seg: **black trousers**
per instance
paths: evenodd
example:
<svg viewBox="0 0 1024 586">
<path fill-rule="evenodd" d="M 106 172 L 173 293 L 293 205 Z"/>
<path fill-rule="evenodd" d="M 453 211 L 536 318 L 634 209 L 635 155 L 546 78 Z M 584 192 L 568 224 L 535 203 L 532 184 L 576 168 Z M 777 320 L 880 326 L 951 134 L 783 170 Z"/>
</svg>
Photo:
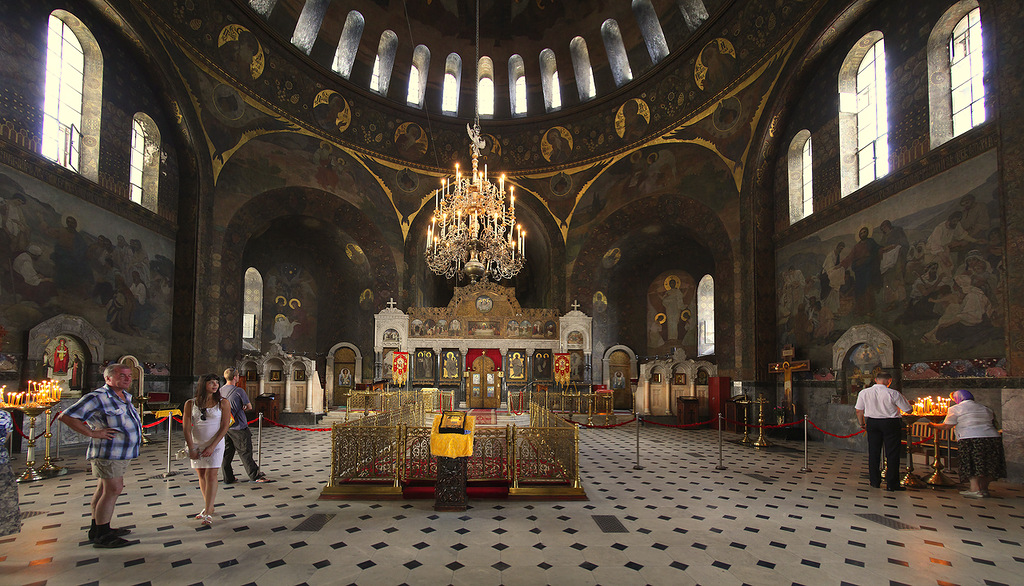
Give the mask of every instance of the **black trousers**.
<svg viewBox="0 0 1024 586">
<path fill-rule="evenodd" d="M 881 456 L 883 448 L 886 460 L 886 488 L 894 488 L 900 485 L 900 437 L 903 426 L 901 418 L 888 418 L 882 419 L 866 418 L 866 428 L 868 444 L 868 455 L 869 477 L 872 486 L 881 486 Z"/>
<path fill-rule="evenodd" d="M 260 475 L 259 469 L 252 456 L 252 441 L 249 427 L 237 430 L 229 429 L 225 437 L 225 448 L 222 463 L 223 478 L 227 482 L 233 482 L 235 478 L 231 464 L 236 451 L 250 480 L 255 481 Z"/>
</svg>

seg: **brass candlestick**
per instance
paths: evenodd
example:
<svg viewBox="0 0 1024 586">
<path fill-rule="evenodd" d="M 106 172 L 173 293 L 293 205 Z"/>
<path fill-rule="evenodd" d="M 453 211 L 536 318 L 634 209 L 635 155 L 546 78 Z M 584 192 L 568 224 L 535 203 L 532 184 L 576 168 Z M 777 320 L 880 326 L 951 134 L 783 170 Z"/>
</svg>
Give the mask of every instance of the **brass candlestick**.
<svg viewBox="0 0 1024 586">
<path fill-rule="evenodd" d="M 749 437 L 748 414 L 748 408 L 751 402 L 749 399 L 745 398 L 734 402 L 737 404 L 742 405 L 743 417 L 742 426 L 743 424 L 743 436 L 740 441 L 741 444 L 751 444 L 753 440 Z"/>
<path fill-rule="evenodd" d="M 34 482 L 45 478 L 33 468 L 35 465 L 35 433 L 34 435 L 36 417 L 48 409 L 48 407 L 37 405 L 35 406 L 23 406 L 18 408 L 30 417 L 30 421 L 26 454 L 26 469 L 21 476 L 16 479 L 17 483 Z"/>
<path fill-rule="evenodd" d="M 901 486 L 909 488 L 920 488 L 925 486 L 921 479 L 914 474 L 915 469 L 913 462 L 913 444 L 911 440 L 912 436 L 912 425 L 920 417 L 913 415 L 904 415 L 903 419 L 906 425 L 907 441 L 907 464 L 905 473 L 900 482 Z"/>
<path fill-rule="evenodd" d="M 924 479 L 925 483 L 931 486 L 953 486 L 957 484 L 947 477 L 942 471 L 945 467 L 940 457 L 939 446 L 939 429 L 933 429 L 933 460 L 932 465 L 933 471 L 931 475 Z M 926 416 L 926 418 L 933 422 L 938 423 L 944 421 L 945 415 Z"/>
<path fill-rule="evenodd" d="M 752 444 L 756 448 L 766 448 L 772 445 L 765 436 L 764 418 L 765 412 L 765 406 L 768 402 L 766 398 L 762 395 L 755 401 L 759 406 L 758 424 L 759 428 L 759 434 L 757 440 Z"/>
<path fill-rule="evenodd" d="M 46 478 L 67 474 L 68 470 L 66 467 L 60 467 L 53 464 L 50 454 L 50 449 L 52 433 L 51 427 L 52 413 L 52 407 L 58 403 L 55 401 L 47 405 L 46 413 L 45 442 L 45 449 L 44 464 L 38 468 L 38 473 Z"/>
<path fill-rule="evenodd" d="M 136 409 L 139 416 L 140 423 L 143 422 L 145 410 L 145 405 L 149 398 L 150 397 L 141 395 L 137 397 L 137 405 Z M 141 445 L 147 445 L 151 443 L 151 441 L 145 432 L 145 428 L 143 428 L 141 435 Z"/>
</svg>

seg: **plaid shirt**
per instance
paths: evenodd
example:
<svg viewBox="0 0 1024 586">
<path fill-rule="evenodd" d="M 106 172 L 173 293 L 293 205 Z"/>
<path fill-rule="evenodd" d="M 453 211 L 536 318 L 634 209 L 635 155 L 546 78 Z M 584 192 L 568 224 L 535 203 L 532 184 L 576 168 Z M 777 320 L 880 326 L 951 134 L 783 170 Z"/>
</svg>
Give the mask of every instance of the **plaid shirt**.
<svg viewBox="0 0 1024 586">
<path fill-rule="evenodd" d="M 87 453 L 87 459 L 129 460 L 138 457 L 142 433 L 142 423 L 138 413 L 131 403 L 131 394 L 125 391 L 126 400 L 122 401 L 108 386 L 104 386 L 83 396 L 79 401 L 64 411 L 64 414 L 84 421 L 93 429 L 111 428 L 120 431 L 110 440 L 92 438 Z"/>
</svg>

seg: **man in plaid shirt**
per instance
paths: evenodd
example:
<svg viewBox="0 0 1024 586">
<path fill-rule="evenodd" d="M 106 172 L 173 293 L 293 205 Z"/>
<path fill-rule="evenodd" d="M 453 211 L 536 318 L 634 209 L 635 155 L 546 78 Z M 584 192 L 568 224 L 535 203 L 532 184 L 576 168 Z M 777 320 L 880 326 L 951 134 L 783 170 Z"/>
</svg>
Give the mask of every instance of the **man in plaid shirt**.
<svg viewBox="0 0 1024 586">
<path fill-rule="evenodd" d="M 131 403 L 131 395 L 127 391 L 132 381 L 131 370 L 125 365 L 114 363 L 104 369 L 105 385 L 84 396 L 60 415 L 60 420 L 74 431 L 91 438 L 86 458 L 91 461 L 93 472 L 99 482 L 91 503 L 92 523 L 88 533 L 88 540 L 97 548 L 119 548 L 139 542 L 123 539 L 131 530 L 124 528 L 111 528 L 110 523 L 116 502 L 123 488 L 123 477 L 132 459 L 138 457 L 142 434 L 141 418 Z"/>
</svg>

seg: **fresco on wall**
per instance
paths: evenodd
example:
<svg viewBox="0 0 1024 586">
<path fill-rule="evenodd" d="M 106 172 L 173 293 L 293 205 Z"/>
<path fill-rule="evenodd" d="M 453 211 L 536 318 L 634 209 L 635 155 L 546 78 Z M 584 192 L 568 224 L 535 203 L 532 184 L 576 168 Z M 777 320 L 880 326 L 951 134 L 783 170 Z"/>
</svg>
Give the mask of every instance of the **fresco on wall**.
<svg viewBox="0 0 1024 586">
<path fill-rule="evenodd" d="M 55 315 L 67 313 L 81 316 L 104 334 L 107 351 L 111 354 L 130 354 L 154 358 L 167 356 L 170 340 L 171 293 L 173 284 L 173 243 L 117 216 L 4 166 L 0 166 L 0 259 L 0 308 L 4 326 L 10 331 L 24 331 Z"/>
<path fill-rule="evenodd" d="M 265 303 L 271 303 L 269 309 L 272 319 L 263 319 L 266 329 L 264 335 L 269 341 L 272 351 L 283 352 L 316 352 L 316 319 L 318 303 L 315 280 L 309 272 L 297 264 L 285 262 L 277 265 L 267 272 L 265 279 Z M 265 315 L 268 310 L 265 304 Z"/>
<path fill-rule="evenodd" d="M 1003 239 L 999 221 L 997 162 L 994 150 L 979 156 L 793 244 L 780 248 L 777 259 L 778 321 L 781 341 L 805 349 L 812 360 L 828 361 L 832 343 L 851 325 L 871 322 L 889 330 L 902 341 L 903 362 L 935 360 L 943 356 L 958 356 L 965 359 L 1003 356 L 1003 322 L 1004 270 L 1002 264 Z"/>
<path fill-rule="evenodd" d="M 695 345 L 695 331 L 696 287 L 693 277 L 686 272 L 677 270 L 661 273 L 649 286 L 647 296 L 647 340 L 648 354 L 656 355 L 669 352 L 672 348 Z"/>
</svg>

